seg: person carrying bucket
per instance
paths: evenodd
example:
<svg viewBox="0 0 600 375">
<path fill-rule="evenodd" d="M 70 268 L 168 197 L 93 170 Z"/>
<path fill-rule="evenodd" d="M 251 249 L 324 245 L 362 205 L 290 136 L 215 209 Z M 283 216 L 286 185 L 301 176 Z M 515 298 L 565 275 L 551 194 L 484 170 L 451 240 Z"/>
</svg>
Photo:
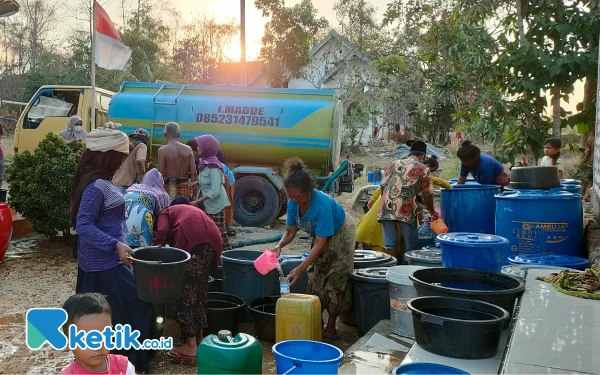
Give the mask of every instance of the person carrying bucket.
<svg viewBox="0 0 600 375">
<path fill-rule="evenodd" d="M 176 302 L 176 319 L 179 324 L 183 338 L 183 345 L 168 351 L 168 356 L 174 359 L 195 362 L 198 345 L 203 339 L 203 330 L 209 327 L 206 312 L 209 272 L 211 268 L 216 269 L 219 263 L 223 247 L 220 230 L 211 218 L 200 209 L 191 205 L 187 198 L 179 196 L 172 202 L 170 207 L 166 209 L 157 217 L 157 233 L 154 241 L 155 245 L 168 245 L 189 252 L 192 259 L 186 263 L 185 270 L 183 293 Z"/>
<path fill-rule="evenodd" d="M 87 134 L 86 148 L 80 160 L 74 177 L 70 211 L 70 217 L 79 236 L 78 249 L 78 271 L 76 287 L 76 293 L 99 293 L 106 296 L 111 308 L 113 324 L 130 325 L 132 329 L 140 332 L 139 341 L 149 339 L 154 310 L 151 304 L 138 299 L 134 276 L 128 256 L 134 251 L 124 243 L 124 224 L 125 201 L 123 195 L 112 182 L 112 178 L 129 153 L 129 141 L 126 134 L 117 130 L 118 124 L 107 123 L 104 129 L 96 129 Z M 139 372 L 148 372 L 152 350 L 132 350 L 113 353 L 126 355 Z"/>
<path fill-rule="evenodd" d="M 417 207 L 416 199 L 419 194 L 423 197 L 424 203 L 430 213 L 432 220 L 437 220 L 437 214 L 434 209 L 433 196 L 435 192 L 428 167 L 424 164 L 426 148 L 426 144 L 421 141 L 412 141 L 409 155 L 402 159 L 392 162 L 387 169 L 381 185 L 381 202 L 378 208 L 377 219 L 382 225 L 383 233 L 383 239 L 386 253 L 395 257 L 402 264 L 404 255 L 397 252 L 397 240 L 400 233 L 404 241 L 404 252 L 418 249 L 418 232 L 416 211 Z"/>
<path fill-rule="evenodd" d="M 278 245 L 271 249 L 279 255 L 282 249 L 293 241 L 300 228 L 312 237 L 311 250 L 301 264 L 291 271 L 288 277 L 292 286 L 299 280 L 304 271 L 308 269 L 309 279 L 307 293 L 319 297 L 322 308 L 327 310 L 329 317 L 321 338 L 327 343 L 339 339 L 336 328 L 336 317 L 348 310 L 351 300 L 351 291 L 348 277 L 354 268 L 354 252 L 356 236 L 356 227 L 353 218 L 345 212 L 341 205 L 325 193 L 316 189 L 316 181 L 307 167 L 299 158 L 291 158 L 285 162 L 284 167 L 287 171 L 284 181 L 284 186 L 288 195 L 286 229 Z"/>
<path fill-rule="evenodd" d="M 465 184 L 469 173 L 470 173 L 479 184 L 490 185 L 500 185 L 502 189 L 510 184 L 510 176 L 509 172 L 505 170 L 503 165 L 493 157 L 480 151 L 480 149 L 469 141 L 464 141 L 457 152 L 457 156 L 462 163 L 458 179 L 457 184 Z"/>
<path fill-rule="evenodd" d="M 368 210 L 366 214 L 361 218 L 357 224 L 357 230 L 356 241 L 362 244 L 367 249 L 384 252 L 386 251 L 383 234 L 382 224 L 377 221 L 377 215 L 381 202 L 381 187 L 379 187 L 371 197 L 367 204 Z M 440 167 L 436 157 L 432 155 L 423 162 L 429 169 L 432 174 Z M 453 188 L 450 183 L 442 178 L 431 176 L 432 184 L 445 188 Z M 401 233 L 399 231 L 396 243 L 396 253 L 401 252 L 401 242 L 402 238 Z"/>
</svg>

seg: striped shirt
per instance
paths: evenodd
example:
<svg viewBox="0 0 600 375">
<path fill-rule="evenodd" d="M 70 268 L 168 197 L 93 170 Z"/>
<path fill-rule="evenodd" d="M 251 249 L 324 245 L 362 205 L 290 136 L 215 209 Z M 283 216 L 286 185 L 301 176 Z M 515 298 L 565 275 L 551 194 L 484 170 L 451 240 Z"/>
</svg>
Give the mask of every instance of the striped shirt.
<svg viewBox="0 0 600 375">
<path fill-rule="evenodd" d="M 83 191 L 82 197 L 76 223 L 76 231 L 79 236 L 78 251 L 78 263 L 80 268 L 86 272 L 104 271 L 117 266 L 122 262 L 115 248 L 116 244 L 124 240 L 123 228 L 125 220 L 125 201 L 122 194 L 110 181 L 99 179 L 89 184 Z"/>
</svg>

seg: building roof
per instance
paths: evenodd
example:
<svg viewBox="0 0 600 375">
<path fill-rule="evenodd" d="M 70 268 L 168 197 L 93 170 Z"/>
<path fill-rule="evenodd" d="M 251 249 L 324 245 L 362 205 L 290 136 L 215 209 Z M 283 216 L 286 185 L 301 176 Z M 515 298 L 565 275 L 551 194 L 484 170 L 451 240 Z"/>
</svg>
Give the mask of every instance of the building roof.
<svg viewBox="0 0 600 375">
<path fill-rule="evenodd" d="M 16 0 L 0 0 L 0 17 L 7 17 L 16 13 L 17 13 L 20 7 Z"/>
<path fill-rule="evenodd" d="M 226 85 L 239 86 L 242 67 L 240 62 L 231 62 L 225 63 L 219 65 L 215 72 L 213 84 L 218 85 Z M 246 86 L 251 85 L 261 74 L 265 64 L 260 61 L 248 61 L 246 64 Z"/>
</svg>

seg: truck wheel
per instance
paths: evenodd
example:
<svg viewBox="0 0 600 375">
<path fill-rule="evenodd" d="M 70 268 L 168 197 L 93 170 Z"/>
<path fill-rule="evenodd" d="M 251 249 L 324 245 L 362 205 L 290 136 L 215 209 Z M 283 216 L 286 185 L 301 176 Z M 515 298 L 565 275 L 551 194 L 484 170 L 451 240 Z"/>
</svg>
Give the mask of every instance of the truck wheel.
<svg viewBox="0 0 600 375">
<path fill-rule="evenodd" d="M 245 176 L 235 182 L 236 187 L 234 195 L 234 201 L 235 207 L 234 214 L 234 218 L 236 222 L 243 226 L 256 227 L 261 227 L 269 224 L 275 219 L 280 210 L 281 206 L 279 195 L 276 189 L 267 181 L 264 178 L 256 176 Z"/>
<path fill-rule="evenodd" d="M 281 204 L 279 212 L 277 216 L 277 218 L 281 218 L 282 216 L 286 215 L 287 211 L 287 200 L 283 200 Z"/>
</svg>

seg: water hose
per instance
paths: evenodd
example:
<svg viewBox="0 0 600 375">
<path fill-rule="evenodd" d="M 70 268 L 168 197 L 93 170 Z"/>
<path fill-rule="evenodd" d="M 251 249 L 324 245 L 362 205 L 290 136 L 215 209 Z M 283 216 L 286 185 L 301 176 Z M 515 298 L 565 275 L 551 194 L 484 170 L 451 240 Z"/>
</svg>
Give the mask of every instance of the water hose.
<svg viewBox="0 0 600 375">
<path fill-rule="evenodd" d="M 244 247 L 275 242 L 279 241 L 282 238 L 283 234 L 279 234 L 274 236 L 262 238 L 247 240 L 236 241 L 230 242 L 232 249 Z"/>
</svg>

